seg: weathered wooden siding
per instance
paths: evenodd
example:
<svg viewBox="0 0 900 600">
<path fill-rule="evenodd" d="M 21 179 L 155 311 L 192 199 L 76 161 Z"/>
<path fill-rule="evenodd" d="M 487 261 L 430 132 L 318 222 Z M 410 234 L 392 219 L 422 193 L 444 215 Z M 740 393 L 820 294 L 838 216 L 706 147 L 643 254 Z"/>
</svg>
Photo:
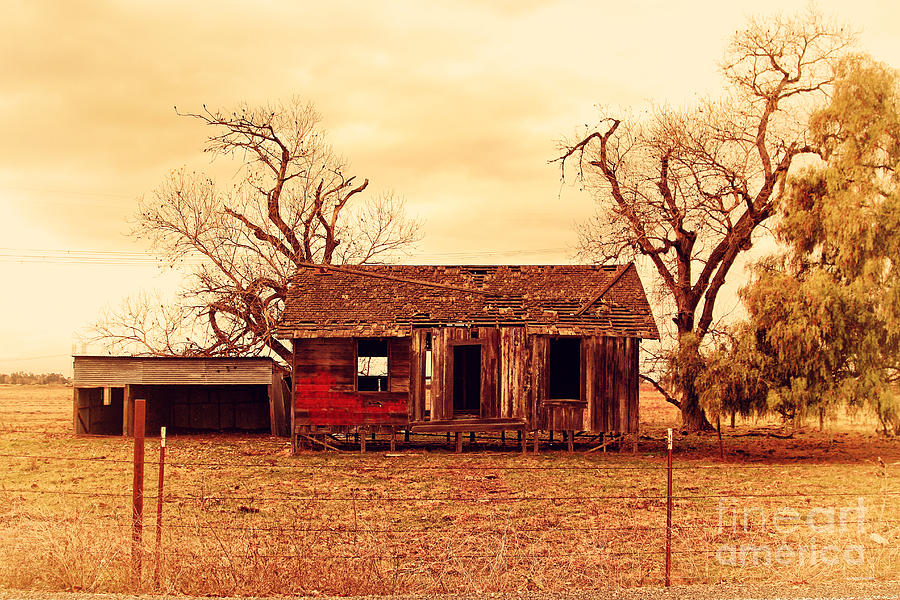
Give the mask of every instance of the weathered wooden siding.
<svg viewBox="0 0 900 600">
<path fill-rule="evenodd" d="M 330 426 L 338 428 L 373 425 L 392 426 L 404 426 L 409 422 L 408 407 L 410 372 L 410 338 L 389 338 L 388 343 L 388 370 L 389 392 L 361 392 L 356 390 L 356 341 L 352 338 L 294 339 L 294 400 L 293 423 L 295 430 L 311 426 Z"/>
<path fill-rule="evenodd" d="M 533 418 L 534 428 L 538 429 L 560 431 L 580 431 L 584 429 L 585 397 L 584 387 L 586 382 L 585 363 L 585 345 L 582 339 L 580 364 L 578 365 L 580 398 L 554 399 L 549 398 L 550 382 L 550 344 L 551 336 L 536 334 L 529 336 L 531 349 L 532 367 L 531 366 L 534 409 Z"/>
<path fill-rule="evenodd" d="M 499 365 L 500 343 L 500 332 L 498 328 L 483 328 L 478 328 L 478 338 L 482 345 L 481 352 L 481 398 L 480 417 L 485 418 L 495 418 L 500 416 L 500 370 Z"/>
<path fill-rule="evenodd" d="M 258 384 L 267 385 L 273 382 L 274 361 L 267 358 L 190 358 L 75 356 L 74 361 L 74 387 L 108 386 L 121 387 L 127 384 L 162 385 L 227 385 Z"/>
<path fill-rule="evenodd" d="M 529 427 L 554 430 L 571 430 L 592 432 L 630 433 L 638 431 L 639 417 L 638 375 L 639 338 L 587 336 L 581 339 L 580 382 L 581 396 L 579 400 L 569 399 L 562 400 L 549 398 L 549 335 L 528 335 L 528 379 L 530 390 L 525 396 L 528 404 Z"/>
<path fill-rule="evenodd" d="M 251 385 L 212 386 L 206 385 L 175 386 L 130 386 L 130 393 L 133 398 L 142 398 L 146 399 L 146 432 L 158 433 L 160 427 L 165 426 L 173 433 L 195 431 L 230 431 L 253 432 L 271 431 L 269 391 L 265 386 Z"/>
<path fill-rule="evenodd" d="M 549 360 L 549 337 L 545 335 L 528 335 L 530 387 L 526 409 L 526 417 L 529 428 L 536 429 L 540 427 L 540 409 L 542 402 L 548 398 L 549 380 L 548 364 Z"/>
<path fill-rule="evenodd" d="M 434 329 L 432 337 L 432 355 L 433 361 L 432 390 L 432 411 L 431 420 L 445 420 L 453 418 L 453 372 L 454 366 L 453 355 L 453 347 L 460 342 L 471 340 L 471 332 L 468 328 L 454 327 Z M 482 353 L 482 362 L 484 359 L 484 353 Z"/>
<path fill-rule="evenodd" d="M 502 416 L 501 395 L 503 387 L 503 372 L 506 362 L 502 357 L 501 344 L 502 334 L 501 329 L 493 327 L 467 328 L 458 327 L 450 327 L 432 330 L 432 377 L 431 390 L 432 398 L 431 421 L 448 420 L 454 418 L 453 401 L 454 347 L 461 345 L 481 345 L 480 386 L 481 400 L 479 418 L 497 418 Z M 424 406 L 424 383 L 420 392 L 413 390 L 417 396 L 414 400 L 414 404 Z M 508 372 L 506 389 L 509 394 Z M 420 351 L 424 355 L 424 340 Z M 424 356 L 421 364 L 424 368 Z M 421 393 L 421 401 L 417 395 Z"/>
<path fill-rule="evenodd" d="M 585 409 L 583 417 L 583 426 L 585 430 L 596 432 L 601 431 L 600 426 L 601 419 L 600 406 L 600 387 L 601 367 L 600 362 L 601 342 L 602 338 L 598 336 L 587 336 L 582 339 L 582 351 L 581 355 L 582 365 L 582 397 L 585 402 Z"/>
<path fill-rule="evenodd" d="M 426 338 L 431 333 L 431 329 L 414 329 L 412 333 L 410 356 L 410 390 L 408 404 L 408 413 L 412 421 L 423 421 L 425 417 L 426 405 L 426 383 L 425 378 L 427 353 L 426 344 Z"/>
<path fill-rule="evenodd" d="M 526 343 L 526 332 L 524 327 L 501 327 L 499 332 L 500 340 L 499 362 L 500 376 L 499 415 L 502 418 L 525 418 L 527 414 L 526 406 L 529 387 L 528 368 L 528 349 Z"/>
<path fill-rule="evenodd" d="M 288 435 L 288 418 L 283 390 L 284 373 L 270 358 L 198 358 L 75 356 L 74 361 L 74 389 L 79 390 L 99 389 L 100 401 L 94 401 L 93 392 L 74 393 L 74 426 L 76 433 L 118 433 L 131 434 L 133 425 L 133 400 L 137 397 L 147 399 L 147 431 L 152 432 L 163 426 L 176 430 L 230 430 L 253 431 L 266 430 L 276 435 Z M 112 406 L 103 406 L 103 390 L 110 390 L 114 400 Z M 142 396 L 135 396 L 135 390 L 141 390 Z"/>
<path fill-rule="evenodd" d="M 638 359 L 640 339 L 634 338 L 611 337 L 601 337 L 596 340 L 598 351 L 597 363 L 599 376 L 596 381 L 594 389 L 596 394 L 591 403 L 592 416 L 591 423 L 591 432 L 618 432 L 629 433 L 638 431 L 639 418 L 638 375 L 639 368 Z"/>
<path fill-rule="evenodd" d="M 390 338 L 388 341 L 388 375 L 389 381 L 388 390 L 391 392 L 408 392 L 410 385 L 410 354 L 411 342 L 410 338 Z"/>
<path fill-rule="evenodd" d="M 104 388 L 74 388 L 75 417 L 74 430 L 76 434 L 122 435 L 123 420 L 123 388 L 107 388 L 111 398 L 110 405 L 103 405 Z"/>
<path fill-rule="evenodd" d="M 448 327 L 414 330 L 410 338 L 391 338 L 388 345 L 389 361 L 389 392 L 355 392 L 355 341 L 351 338 L 295 339 L 295 363 L 294 420 L 296 425 L 379 425 L 404 426 L 411 422 L 422 423 L 426 418 L 425 360 L 427 335 L 432 335 L 432 404 L 430 421 L 448 421 L 453 419 L 453 349 L 459 345 L 478 344 L 481 348 L 481 404 L 479 417 L 483 419 L 525 419 L 528 429 L 601 432 L 635 432 L 638 426 L 638 361 L 639 339 L 593 336 L 581 337 L 578 399 L 549 399 L 549 352 L 551 335 L 527 334 L 523 327 L 479 328 Z"/>
<path fill-rule="evenodd" d="M 337 391 L 355 391 L 356 383 L 356 356 L 355 343 L 352 338 L 324 338 L 320 339 L 294 339 L 295 360 L 293 378 L 307 378 L 315 374 L 328 374 L 331 388 Z"/>
</svg>

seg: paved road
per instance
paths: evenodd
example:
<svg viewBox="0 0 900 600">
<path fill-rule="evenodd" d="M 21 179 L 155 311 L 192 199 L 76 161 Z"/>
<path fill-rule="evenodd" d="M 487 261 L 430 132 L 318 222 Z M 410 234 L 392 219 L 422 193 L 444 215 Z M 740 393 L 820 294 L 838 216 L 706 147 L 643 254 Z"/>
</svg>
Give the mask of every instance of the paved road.
<svg viewBox="0 0 900 600">
<path fill-rule="evenodd" d="M 510 594 L 478 594 L 427 596 L 428 599 L 439 600 L 681 600 L 900 600 L 900 580 L 889 582 L 852 582 L 810 585 L 724 585 L 678 586 L 667 588 L 633 588 L 625 590 L 590 590 L 574 591 L 563 594 L 549 594 L 525 592 Z M 180 600 L 189 598 L 181 596 L 95 594 L 79 593 L 20 591 L 16 590 L 0 589 L 0 600 Z M 423 596 L 379 596 L 366 598 L 370 600 L 423 600 Z M 327 600 L 325 596 L 318 596 L 315 600 Z M 201 600 L 226 600 L 207 597 Z M 242 598 L 239 600 L 264 600 L 249 598 Z M 352 600 L 345 597 L 339 600 Z M 286 600 L 286 596 L 277 600 Z"/>
</svg>

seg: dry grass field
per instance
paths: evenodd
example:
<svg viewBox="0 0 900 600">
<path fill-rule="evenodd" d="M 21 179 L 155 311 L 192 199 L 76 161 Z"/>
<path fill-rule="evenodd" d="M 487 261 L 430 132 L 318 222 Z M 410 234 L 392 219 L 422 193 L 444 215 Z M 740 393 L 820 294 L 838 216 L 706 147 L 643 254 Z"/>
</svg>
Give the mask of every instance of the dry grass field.
<svg viewBox="0 0 900 600">
<path fill-rule="evenodd" d="M 482 441 L 456 456 L 441 439 L 419 440 L 390 454 L 382 444 L 367 454 L 310 452 L 291 457 L 287 441 L 265 436 L 173 436 L 169 441 L 165 473 L 163 523 L 157 563 L 156 514 L 158 440 L 148 438 L 141 589 L 192 594 L 249 595 L 315 593 L 360 594 L 549 591 L 659 584 L 663 576 L 666 513 L 665 428 L 677 424 L 677 412 L 650 393 L 642 393 L 642 435 L 638 452 L 589 452 L 585 441 L 573 455 L 559 445 L 525 456 L 492 440 Z M 738 422 L 734 430 L 724 425 L 726 462 L 719 461 L 716 435 L 677 435 L 674 474 L 673 583 L 737 581 L 780 583 L 895 578 L 900 569 L 900 442 L 874 435 L 875 423 L 842 415 L 821 432 L 807 427 L 783 428 L 778 422 Z M 130 576 L 132 441 L 113 437 L 77 437 L 71 434 L 71 388 L 0 385 L 0 588 L 114 591 L 136 590 Z"/>
</svg>

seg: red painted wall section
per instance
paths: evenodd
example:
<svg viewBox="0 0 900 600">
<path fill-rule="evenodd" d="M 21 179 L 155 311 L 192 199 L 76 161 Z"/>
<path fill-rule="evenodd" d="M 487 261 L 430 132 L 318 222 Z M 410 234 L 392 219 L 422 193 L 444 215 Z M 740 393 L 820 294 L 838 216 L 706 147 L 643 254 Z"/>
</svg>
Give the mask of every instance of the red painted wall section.
<svg viewBox="0 0 900 600">
<path fill-rule="evenodd" d="M 296 378 L 294 386 L 295 392 L 295 424 L 352 426 L 359 425 L 406 425 L 409 421 L 407 410 L 407 392 L 371 392 L 337 391 L 333 390 L 336 381 L 333 375 L 321 372 L 309 377 Z"/>
</svg>

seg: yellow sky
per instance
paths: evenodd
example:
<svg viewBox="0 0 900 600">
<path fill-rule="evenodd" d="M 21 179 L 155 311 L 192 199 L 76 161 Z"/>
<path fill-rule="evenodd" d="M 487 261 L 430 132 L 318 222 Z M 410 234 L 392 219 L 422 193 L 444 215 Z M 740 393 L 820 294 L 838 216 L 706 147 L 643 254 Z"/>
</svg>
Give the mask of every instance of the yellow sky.
<svg viewBox="0 0 900 600">
<path fill-rule="evenodd" d="M 572 188 L 561 187 L 557 168 L 546 163 L 555 156 L 556 141 L 597 118 L 596 105 L 642 107 L 652 102 L 682 104 L 718 88 L 717 62 L 729 36 L 751 16 L 801 10 L 807 3 L 764 0 L 743 6 L 727 2 L 497 0 L 493 2 L 334 2 L 258 1 L 48 2 L 7 0 L 0 25 L 0 266 L 0 370 L 70 371 L 73 334 L 94 319 L 101 308 L 143 288 L 171 288 L 174 280 L 129 254 L 90 264 L 78 256 L 66 262 L 22 261 L 26 250 L 140 252 L 146 250 L 126 236 L 137 198 L 153 189 L 173 167 L 210 168 L 201 150 L 205 131 L 197 122 L 176 116 L 172 107 L 195 110 L 299 97 L 316 103 L 334 146 L 349 159 L 352 172 L 370 179 L 372 191 L 391 189 L 406 198 L 410 212 L 426 219 L 425 238 L 412 262 L 472 263 L 568 262 L 575 240 L 572 225 L 592 212 L 591 201 Z M 861 31 L 860 47 L 900 68 L 900 10 L 893 1 L 829 1 L 818 6 Z"/>
</svg>

